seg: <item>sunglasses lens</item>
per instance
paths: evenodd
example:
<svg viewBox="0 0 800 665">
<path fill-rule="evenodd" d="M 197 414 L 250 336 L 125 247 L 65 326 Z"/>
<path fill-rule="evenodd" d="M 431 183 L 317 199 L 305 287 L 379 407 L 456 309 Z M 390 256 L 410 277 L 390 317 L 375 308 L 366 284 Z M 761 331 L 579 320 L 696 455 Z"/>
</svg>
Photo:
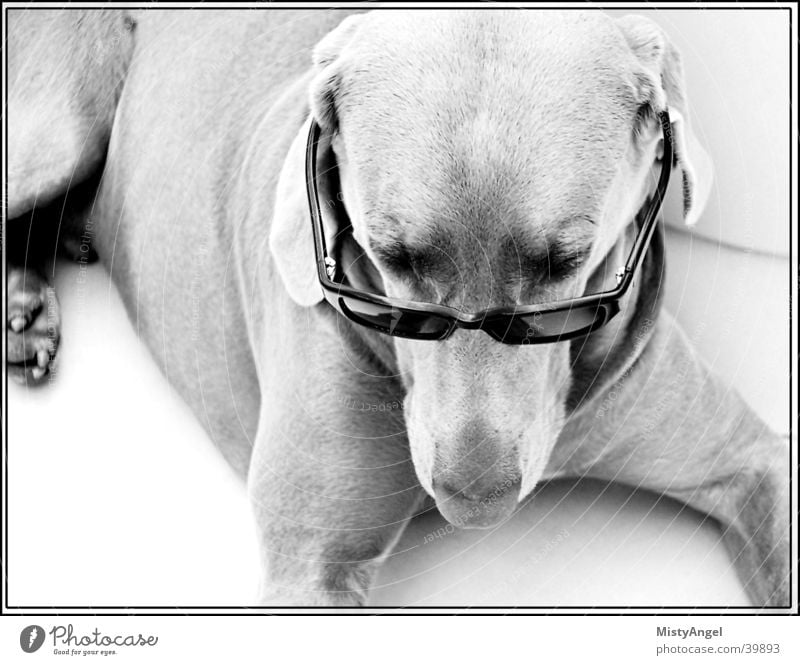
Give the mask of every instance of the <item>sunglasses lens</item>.
<svg viewBox="0 0 800 665">
<path fill-rule="evenodd" d="M 587 306 L 547 312 L 547 311 L 515 316 L 509 321 L 503 321 L 494 326 L 494 336 L 507 343 L 527 344 L 557 341 L 562 338 L 570 338 L 589 333 L 603 325 L 610 318 L 605 305 L 589 305 Z M 496 334 L 502 331 L 502 338 Z"/>
<path fill-rule="evenodd" d="M 442 339 L 452 327 L 448 319 L 436 315 L 401 309 L 377 303 L 367 302 L 351 298 L 339 297 L 339 303 L 342 313 L 352 321 L 390 335 L 423 340 L 435 340 Z"/>
<path fill-rule="evenodd" d="M 591 332 L 605 323 L 606 319 L 606 310 L 604 306 L 591 305 L 550 312 L 542 312 L 526 317 L 535 331 L 534 335 L 543 339 L 557 338 L 568 335 L 572 337 Z"/>
</svg>

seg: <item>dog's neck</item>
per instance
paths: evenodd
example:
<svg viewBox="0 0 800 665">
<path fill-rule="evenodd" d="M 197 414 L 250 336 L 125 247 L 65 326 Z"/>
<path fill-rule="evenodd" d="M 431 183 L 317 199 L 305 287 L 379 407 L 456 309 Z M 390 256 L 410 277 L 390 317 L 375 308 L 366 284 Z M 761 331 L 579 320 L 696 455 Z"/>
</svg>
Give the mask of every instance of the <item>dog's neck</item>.
<svg viewBox="0 0 800 665">
<path fill-rule="evenodd" d="M 337 234 L 332 251 L 336 256 L 338 264 L 345 269 L 347 284 L 370 293 L 385 293 L 384 286 L 378 270 L 370 263 L 364 250 L 353 237 L 352 227 L 346 227 Z M 397 376 L 399 371 L 395 356 L 394 344 L 391 337 L 373 332 L 344 319 L 345 339 L 355 351 L 370 358 L 379 373 L 385 376 Z M 360 269 L 347 270 L 351 266 L 356 266 Z"/>
<path fill-rule="evenodd" d="M 586 337 L 574 340 L 571 347 L 573 380 L 566 405 L 568 414 L 577 415 L 585 405 L 603 393 L 631 368 L 645 347 L 652 333 L 662 305 L 665 274 L 665 257 L 663 225 L 659 225 L 629 290 L 621 302 L 622 312 L 607 325 Z M 605 264 L 620 265 L 628 254 L 639 229 L 637 224 L 631 224 L 612 250 Z M 590 279 L 590 285 L 597 279 Z"/>
</svg>

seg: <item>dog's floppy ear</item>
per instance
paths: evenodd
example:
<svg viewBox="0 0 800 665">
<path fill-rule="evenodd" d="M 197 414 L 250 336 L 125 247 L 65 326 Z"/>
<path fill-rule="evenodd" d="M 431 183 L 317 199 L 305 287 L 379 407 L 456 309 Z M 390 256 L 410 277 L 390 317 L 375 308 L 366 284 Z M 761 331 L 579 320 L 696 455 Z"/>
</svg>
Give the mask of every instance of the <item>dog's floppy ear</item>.
<svg viewBox="0 0 800 665">
<path fill-rule="evenodd" d="M 692 226 L 698 219 L 710 195 L 713 173 L 711 159 L 696 139 L 689 126 L 688 111 L 680 54 L 660 27 L 650 19 L 634 14 L 619 19 L 617 23 L 639 64 L 635 85 L 642 104 L 648 106 L 653 117 L 666 108 L 670 114 L 675 158 L 683 173 L 683 210 L 685 223 Z"/>
<path fill-rule="evenodd" d="M 305 186 L 305 164 L 306 144 L 311 118 L 309 117 L 294 139 L 284 162 L 278 181 L 269 245 L 279 273 L 289 294 L 295 302 L 304 307 L 312 306 L 322 301 L 323 295 L 318 281 L 312 231 Z M 316 73 L 309 88 L 311 114 L 325 131 L 333 133 L 339 130 L 336 115 L 336 96 L 339 86 L 342 54 L 364 15 L 355 15 L 347 18 L 317 45 L 313 54 L 313 63 Z"/>
</svg>

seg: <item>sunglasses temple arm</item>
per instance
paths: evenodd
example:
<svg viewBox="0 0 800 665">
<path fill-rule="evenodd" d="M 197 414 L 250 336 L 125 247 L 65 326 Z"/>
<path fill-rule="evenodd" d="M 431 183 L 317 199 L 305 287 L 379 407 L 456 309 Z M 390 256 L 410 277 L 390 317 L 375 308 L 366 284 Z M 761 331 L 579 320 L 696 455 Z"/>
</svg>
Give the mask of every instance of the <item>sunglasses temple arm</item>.
<svg viewBox="0 0 800 665">
<path fill-rule="evenodd" d="M 326 261 L 327 249 L 323 229 L 316 174 L 317 170 L 317 146 L 320 138 L 321 128 L 312 118 L 310 125 L 306 148 L 306 187 L 309 206 L 311 213 L 312 232 L 314 240 L 317 267 L 319 276 L 328 278 Z"/>
<path fill-rule="evenodd" d="M 648 245 L 657 226 L 656 221 L 664 200 L 670 177 L 674 154 L 673 145 L 673 137 L 670 118 L 668 113 L 665 109 L 659 116 L 663 134 L 664 148 L 661 171 L 657 188 L 640 232 L 628 257 L 620 286 L 629 282 L 639 263 L 644 252 Z"/>
</svg>

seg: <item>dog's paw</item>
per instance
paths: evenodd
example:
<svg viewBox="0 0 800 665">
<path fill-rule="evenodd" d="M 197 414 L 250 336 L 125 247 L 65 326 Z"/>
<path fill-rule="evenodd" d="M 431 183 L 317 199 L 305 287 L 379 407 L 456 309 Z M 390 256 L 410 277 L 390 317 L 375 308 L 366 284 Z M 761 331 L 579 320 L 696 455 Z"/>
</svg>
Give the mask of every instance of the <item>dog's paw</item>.
<svg viewBox="0 0 800 665">
<path fill-rule="evenodd" d="M 6 322 L 7 336 L 7 356 L 8 376 L 20 383 L 31 385 L 41 382 L 48 373 L 52 371 L 60 336 L 60 312 L 54 289 L 47 282 L 43 276 L 31 269 L 9 266 L 7 289 L 8 317 Z"/>
</svg>

